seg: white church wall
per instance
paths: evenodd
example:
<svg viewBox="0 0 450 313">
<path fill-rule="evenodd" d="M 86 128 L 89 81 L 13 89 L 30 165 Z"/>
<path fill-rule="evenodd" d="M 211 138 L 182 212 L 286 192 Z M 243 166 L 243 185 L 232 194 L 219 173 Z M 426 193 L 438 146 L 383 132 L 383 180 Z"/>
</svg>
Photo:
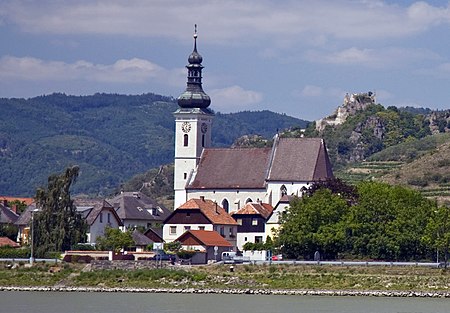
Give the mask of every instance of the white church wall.
<svg viewBox="0 0 450 313">
<path fill-rule="evenodd" d="M 286 194 L 289 195 L 293 195 L 301 197 L 302 193 L 301 190 L 304 186 L 304 188 L 308 188 L 310 183 L 306 182 L 269 182 L 267 186 L 267 188 L 268 192 L 272 192 L 272 201 L 275 203 L 272 205 L 276 205 L 279 200 L 281 199 L 282 195 L 281 189 L 283 185 L 284 186 L 286 187 Z"/>
<path fill-rule="evenodd" d="M 238 190 L 234 189 L 225 189 L 215 190 L 206 189 L 202 190 L 187 190 L 187 200 L 192 199 L 199 198 L 202 196 L 213 201 L 216 201 L 223 208 L 223 202 L 226 198 L 229 204 L 228 213 L 239 210 L 241 208 L 246 204 L 248 200 L 255 202 L 259 200 L 266 202 L 267 194 L 266 189 L 242 189 Z"/>
</svg>

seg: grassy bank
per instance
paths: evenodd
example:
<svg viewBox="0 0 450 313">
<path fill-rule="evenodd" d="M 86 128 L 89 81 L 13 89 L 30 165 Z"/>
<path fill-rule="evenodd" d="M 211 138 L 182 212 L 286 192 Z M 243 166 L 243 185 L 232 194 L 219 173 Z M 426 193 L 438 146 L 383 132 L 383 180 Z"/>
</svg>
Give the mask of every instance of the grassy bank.
<svg viewBox="0 0 450 313">
<path fill-rule="evenodd" d="M 242 265 L 234 266 L 234 271 L 230 273 L 230 266 L 213 266 L 177 267 L 162 269 L 125 271 L 117 270 L 88 271 L 85 265 L 75 264 L 64 264 L 56 269 L 49 264 L 39 264 L 30 269 L 23 266 L 13 269 L 8 268 L 0 264 L 0 286 L 37 286 L 127 288 L 181 288 L 259 289 L 345 290 L 366 291 L 376 290 L 391 291 L 448 292 L 450 285 L 450 273 L 442 269 L 413 267 L 350 267 L 326 266 L 272 265 Z"/>
</svg>

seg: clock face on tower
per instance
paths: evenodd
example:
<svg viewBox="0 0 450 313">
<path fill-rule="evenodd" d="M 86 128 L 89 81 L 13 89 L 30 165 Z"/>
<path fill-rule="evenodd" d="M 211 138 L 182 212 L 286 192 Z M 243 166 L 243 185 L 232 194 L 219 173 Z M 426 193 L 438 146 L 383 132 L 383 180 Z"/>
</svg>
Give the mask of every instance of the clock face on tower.
<svg viewBox="0 0 450 313">
<path fill-rule="evenodd" d="M 207 124 L 206 123 L 202 123 L 201 126 L 201 131 L 202 133 L 206 133 L 208 128 Z"/>
<path fill-rule="evenodd" d="M 183 132 L 188 133 L 191 129 L 191 124 L 188 122 L 183 122 L 181 126 L 181 128 Z"/>
</svg>

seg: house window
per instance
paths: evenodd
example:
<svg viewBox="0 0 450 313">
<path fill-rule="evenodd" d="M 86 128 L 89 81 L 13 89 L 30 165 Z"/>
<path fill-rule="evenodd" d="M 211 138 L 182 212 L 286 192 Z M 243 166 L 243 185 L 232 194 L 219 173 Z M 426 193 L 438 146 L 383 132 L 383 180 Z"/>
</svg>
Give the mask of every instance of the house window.
<svg viewBox="0 0 450 313">
<path fill-rule="evenodd" d="M 111 213 L 108 213 L 107 216 L 107 222 L 110 223 L 111 223 Z"/>
<path fill-rule="evenodd" d="M 205 136 L 203 133 L 202 138 L 202 147 L 205 147 Z"/>
<path fill-rule="evenodd" d="M 287 189 L 285 185 L 282 185 L 280 189 L 281 197 L 285 196 L 286 194 L 287 196 Z"/>
<path fill-rule="evenodd" d="M 170 226 L 170 231 L 168 232 L 172 235 L 176 234 L 176 228 L 178 227 L 174 226 Z"/>
<path fill-rule="evenodd" d="M 228 213 L 229 209 L 229 203 L 227 199 L 223 199 L 222 203 L 222 207 L 224 208 L 227 213 Z"/>
<path fill-rule="evenodd" d="M 187 231 L 191 229 L 191 226 L 184 226 L 184 231 Z"/>
<path fill-rule="evenodd" d="M 157 216 L 158 214 L 157 208 L 152 208 L 152 214 L 153 216 Z"/>
<path fill-rule="evenodd" d="M 257 218 L 253 218 L 252 221 L 252 225 L 254 226 L 258 225 L 258 219 Z"/>
<path fill-rule="evenodd" d="M 244 237 L 244 241 L 247 242 L 248 240 L 248 238 L 246 237 Z"/>
<path fill-rule="evenodd" d="M 225 231 L 224 227 L 221 227 L 220 230 L 220 234 L 223 238 L 225 235 Z"/>
<path fill-rule="evenodd" d="M 188 145 L 188 134 L 184 134 L 184 146 L 187 147 Z"/>
<path fill-rule="evenodd" d="M 244 203 L 248 203 L 253 202 L 251 198 L 247 198 L 246 202 Z"/>
<path fill-rule="evenodd" d="M 243 226 L 242 225 L 242 218 L 238 218 L 236 221 L 238 224 L 239 225 Z"/>
<path fill-rule="evenodd" d="M 103 215 L 102 211 L 99 215 L 100 224 L 101 223 L 103 223 Z"/>
<path fill-rule="evenodd" d="M 255 236 L 255 243 L 262 243 L 262 236 Z"/>
<path fill-rule="evenodd" d="M 233 227 L 230 227 L 229 232 L 229 237 L 234 238 L 232 237 L 236 237 L 234 236 Z"/>
<path fill-rule="evenodd" d="M 201 230 L 205 230 L 205 226 L 199 226 L 198 229 Z"/>
<path fill-rule="evenodd" d="M 187 179 L 187 173 L 184 173 L 184 179 Z"/>
<path fill-rule="evenodd" d="M 190 211 L 189 213 L 188 211 L 186 214 L 186 217 L 190 217 L 191 215 Z"/>
</svg>

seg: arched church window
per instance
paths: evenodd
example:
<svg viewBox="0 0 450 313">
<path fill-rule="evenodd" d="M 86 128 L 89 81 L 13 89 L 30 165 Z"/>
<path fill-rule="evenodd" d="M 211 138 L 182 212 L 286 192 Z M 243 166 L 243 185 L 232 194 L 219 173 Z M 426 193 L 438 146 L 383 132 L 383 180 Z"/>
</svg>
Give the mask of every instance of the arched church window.
<svg viewBox="0 0 450 313">
<path fill-rule="evenodd" d="M 229 203 L 227 199 L 223 199 L 222 203 L 222 207 L 224 208 L 227 213 L 228 213 L 229 209 Z"/>
<path fill-rule="evenodd" d="M 202 147 L 205 147 L 205 136 L 203 133 L 202 138 Z"/>
<path fill-rule="evenodd" d="M 247 198 L 246 202 L 245 203 L 253 202 L 251 198 Z"/>
<path fill-rule="evenodd" d="M 189 134 L 184 134 L 184 146 L 187 147 L 188 145 L 188 140 L 189 142 L 188 135 Z"/>
<path fill-rule="evenodd" d="M 287 196 L 287 189 L 285 185 L 282 185 L 280 189 L 281 197 L 285 196 L 286 194 Z"/>
</svg>

